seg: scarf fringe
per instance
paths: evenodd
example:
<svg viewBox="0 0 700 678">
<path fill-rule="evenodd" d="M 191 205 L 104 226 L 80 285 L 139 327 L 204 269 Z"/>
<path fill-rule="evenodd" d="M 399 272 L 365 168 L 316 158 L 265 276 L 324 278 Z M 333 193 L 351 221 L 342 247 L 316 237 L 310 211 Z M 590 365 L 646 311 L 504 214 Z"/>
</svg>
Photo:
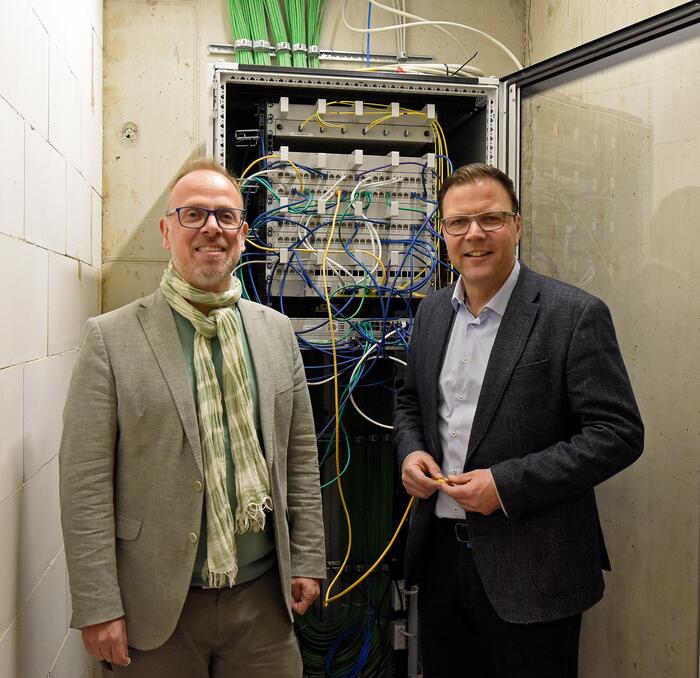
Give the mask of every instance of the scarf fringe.
<svg viewBox="0 0 700 678">
<path fill-rule="evenodd" d="M 266 519 L 265 511 L 272 512 L 272 501 L 270 497 L 264 497 L 261 502 L 251 502 L 243 508 L 239 505 L 236 514 L 237 532 L 241 533 L 250 532 L 260 532 L 264 530 Z"/>
<path fill-rule="evenodd" d="M 234 563 L 233 569 L 226 572 L 212 572 L 208 570 L 206 562 L 202 572 L 203 581 L 207 582 L 206 585 L 207 588 L 223 588 L 224 586 L 233 587 L 238 573 L 238 567 L 237 563 Z"/>
</svg>

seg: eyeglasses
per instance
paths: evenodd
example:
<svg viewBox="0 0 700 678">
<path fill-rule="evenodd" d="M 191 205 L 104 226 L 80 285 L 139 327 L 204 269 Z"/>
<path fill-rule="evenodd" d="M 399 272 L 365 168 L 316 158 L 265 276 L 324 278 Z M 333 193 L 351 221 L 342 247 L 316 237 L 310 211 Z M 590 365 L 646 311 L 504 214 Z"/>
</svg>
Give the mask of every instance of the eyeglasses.
<svg viewBox="0 0 700 678">
<path fill-rule="evenodd" d="M 498 230 L 503 227 L 507 218 L 515 216 L 518 212 L 497 210 L 499 211 L 490 211 L 472 215 L 456 215 L 439 219 L 439 223 L 448 234 L 454 236 L 467 234 L 472 222 L 476 221 L 479 226 L 483 231 L 488 232 Z"/>
<path fill-rule="evenodd" d="M 222 230 L 236 230 L 240 229 L 244 222 L 246 213 L 244 209 L 240 208 L 229 208 L 209 209 L 197 206 L 184 206 L 175 208 L 165 214 L 166 217 L 171 215 L 177 213 L 179 224 L 185 228 L 196 229 L 202 228 L 208 220 L 209 216 L 213 214 L 217 223 Z"/>
</svg>

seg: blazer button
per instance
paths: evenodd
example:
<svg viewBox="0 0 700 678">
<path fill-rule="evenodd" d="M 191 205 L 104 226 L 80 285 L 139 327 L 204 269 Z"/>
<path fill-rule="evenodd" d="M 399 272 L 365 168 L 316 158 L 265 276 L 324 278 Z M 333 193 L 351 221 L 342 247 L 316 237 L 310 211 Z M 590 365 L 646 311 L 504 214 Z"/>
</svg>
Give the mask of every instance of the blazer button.
<svg viewBox="0 0 700 678">
<path fill-rule="evenodd" d="M 196 533 L 192 532 L 188 534 L 188 537 L 189 541 L 193 544 L 197 543 L 198 539 L 198 535 Z"/>
<path fill-rule="evenodd" d="M 200 480 L 196 480 L 192 483 L 194 488 L 197 492 L 201 492 L 203 488 L 203 484 Z"/>
</svg>

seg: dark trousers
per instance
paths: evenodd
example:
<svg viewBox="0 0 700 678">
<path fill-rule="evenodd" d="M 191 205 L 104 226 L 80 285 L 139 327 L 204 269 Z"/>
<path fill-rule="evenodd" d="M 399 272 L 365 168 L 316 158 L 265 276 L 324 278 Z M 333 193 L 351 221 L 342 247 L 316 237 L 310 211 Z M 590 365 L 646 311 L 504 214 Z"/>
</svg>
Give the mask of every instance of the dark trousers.
<svg viewBox="0 0 700 678">
<path fill-rule="evenodd" d="M 576 678 L 578 674 L 578 649 L 581 614 L 545 623 L 519 624 L 506 622 L 497 615 L 484 591 L 469 544 L 459 541 L 455 529 L 457 521 L 435 518 L 418 594 L 421 646 L 424 678 Z M 460 539 L 469 538 L 463 525 L 457 529 Z"/>
</svg>

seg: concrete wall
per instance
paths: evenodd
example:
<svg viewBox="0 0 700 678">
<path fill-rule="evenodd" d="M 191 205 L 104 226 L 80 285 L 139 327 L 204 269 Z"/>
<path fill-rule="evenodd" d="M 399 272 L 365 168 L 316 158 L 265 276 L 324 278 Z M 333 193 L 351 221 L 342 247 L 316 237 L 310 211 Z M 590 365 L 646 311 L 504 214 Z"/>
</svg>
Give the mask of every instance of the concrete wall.
<svg viewBox="0 0 700 678">
<path fill-rule="evenodd" d="M 613 565 L 605 600 L 584 616 L 580 665 L 582 678 L 687 677 L 698 676 L 698 628 L 700 552 L 700 425 L 698 415 L 700 392 L 697 337 L 700 333 L 698 252 L 700 247 L 697 213 L 700 208 L 700 136 L 697 64 L 700 59 L 700 39 L 675 39 L 658 53 L 634 59 L 540 93 L 524 101 L 523 198 L 523 258 L 535 268 L 583 287 L 604 298 L 611 307 L 621 345 L 646 426 L 646 450 L 638 464 L 598 488 L 599 507 Z M 529 10 L 529 53 L 539 60 L 679 4 L 660 0 L 628 3 L 568 1 L 531 3 Z"/>
<path fill-rule="evenodd" d="M 102 87 L 102 4 L 97 0 L 72 0 L 59 3 L 48 0 L 3 0 L 0 27 L 0 247 L 0 307 L 3 317 L 0 332 L 0 542 L 0 675 L 15 678 L 81 678 L 91 671 L 78 632 L 68 631 L 70 604 L 59 519 L 57 458 L 63 402 L 85 319 L 99 311 L 99 274 L 101 263 Z"/>
<path fill-rule="evenodd" d="M 209 57 L 208 44 L 232 42 L 226 0 L 179 0 L 175 2 L 153 2 L 149 0 L 110 0 L 105 4 L 104 229 L 103 305 L 107 311 L 155 289 L 168 257 L 161 247 L 158 225 L 169 183 L 188 159 L 204 154 L 211 113 L 211 96 L 207 65 L 222 58 Z M 524 7 L 522 0 L 469 1 L 437 0 L 429 6 L 431 17 L 467 23 L 493 34 L 522 60 Z M 498 48 L 461 28 L 447 27 L 465 45 L 466 55 L 456 42 L 435 29 L 421 26 L 407 30 L 407 53 L 434 56 L 436 60 L 461 64 L 476 51 L 480 52 L 474 62 L 487 74 L 501 75 L 515 70 L 513 62 Z M 322 47 L 363 52 L 366 38 L 343 27 L 340 12 L 343 3 L 329 0 L 320 42 Z M 371 41 L 371 51 L 396 53 L 395 32 L 373 34 Z M 351 26 L 366 27 L 366 3 L 351 3 L 346 17 Z M 387 26 L 395 20 L 389 14 L 376 10 L 373 14 L 373 26 Z M 423 2 L 408 1 L 408 11 L 425 15 L 428 11 Z M 342 62 L 329 64 L 337 68 L 352 68 L 356 65 Z"/>
<path fill-rule="evenodd" d="M 630 25 L 685 3 L 678 0 L 636 0 L 632 2 L 612 2 L 602 0 L 526 0 L 526 59 L 528 64 L 533 64 Z"/>
</svg>

